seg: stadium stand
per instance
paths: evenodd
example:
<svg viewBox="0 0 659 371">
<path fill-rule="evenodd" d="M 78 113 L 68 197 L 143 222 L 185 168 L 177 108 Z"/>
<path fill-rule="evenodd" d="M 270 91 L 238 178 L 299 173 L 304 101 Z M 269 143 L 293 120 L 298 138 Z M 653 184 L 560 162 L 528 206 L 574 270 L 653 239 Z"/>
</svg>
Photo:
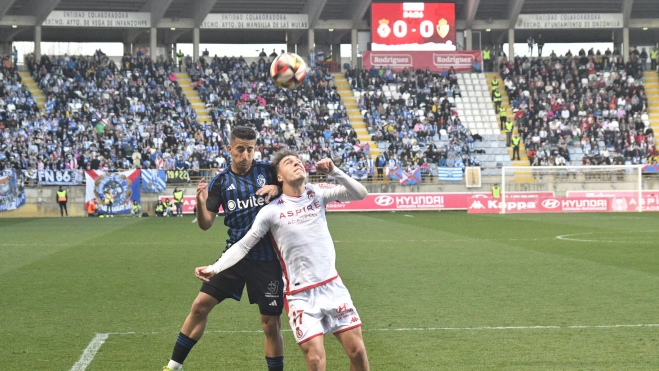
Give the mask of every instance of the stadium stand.
<svg viewBox="0 0 659 371">
<path fill-rule="evenodd" d="M 567 55 L 562 57 L 538 58 L 516 58 L 511 62 L 504 61 L 501 66 L 501 74 L 513 107 L 516 124 L 528 153 L 529 165 L 536 166 L 631 164 L 643 164 L 654 161 L 657 152 L 652 129 L 649 124 L 648 101 L 643 83 L 644 77 L 637 50 L 632 51 L 630 61 L 625 64 L 617 51 L 601 53 L 591 50 L 586 52 L 582 49 L 577 56 Z"/>
</svg>

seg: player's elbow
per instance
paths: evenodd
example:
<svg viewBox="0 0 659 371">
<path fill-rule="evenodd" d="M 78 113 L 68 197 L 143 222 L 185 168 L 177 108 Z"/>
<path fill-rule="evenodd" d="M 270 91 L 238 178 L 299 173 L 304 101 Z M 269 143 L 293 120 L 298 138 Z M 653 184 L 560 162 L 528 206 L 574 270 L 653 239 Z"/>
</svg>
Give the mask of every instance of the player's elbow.
<svg viewBox="0 0 659 371">
<path fill-rule="evenodd" d="M 361 200 L 365 199 L 368 194 L 368 192 L 366 188 L 362 185 L 359 186 L 355 195 L 357 200 Z"/>
</svg>

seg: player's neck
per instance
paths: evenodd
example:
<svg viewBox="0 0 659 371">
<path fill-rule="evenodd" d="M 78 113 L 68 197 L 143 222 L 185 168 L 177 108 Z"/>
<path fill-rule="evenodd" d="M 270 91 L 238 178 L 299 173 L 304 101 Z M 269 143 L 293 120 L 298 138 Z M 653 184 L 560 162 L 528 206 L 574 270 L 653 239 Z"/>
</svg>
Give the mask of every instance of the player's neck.
<svg viewBox="0 0 659 371">
<path fill-rule="evenodd" d="M 298 182 L 292 183 L 284 183 L 282 189 L 284 195 L 291 197 L 299 197 L 304 193 L 305 189 L 305 180 L 303 179 Z"/>
</svg>

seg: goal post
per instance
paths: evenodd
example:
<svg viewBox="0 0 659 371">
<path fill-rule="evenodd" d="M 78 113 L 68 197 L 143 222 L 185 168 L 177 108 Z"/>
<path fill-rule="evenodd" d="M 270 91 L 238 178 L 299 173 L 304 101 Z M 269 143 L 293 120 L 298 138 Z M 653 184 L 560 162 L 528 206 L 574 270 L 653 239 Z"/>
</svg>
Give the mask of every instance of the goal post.
<svg viewBox="0 0 659 371">
<path fill-rule="evenodd" d="M 505 166 L 501 168 L 501 213 L 506 213 L 506 192 L 553 192 L 555 197 L 571 197 L 570 193 L 575 194 L 581 194 L 585 192 L 603 197 L 613 197 L 618 194 L 634 197 L 638 206 L 638 212 L 642 211 L 643 194 L 642 165 L 606 165 L 602 166 Z"/>
</svg>

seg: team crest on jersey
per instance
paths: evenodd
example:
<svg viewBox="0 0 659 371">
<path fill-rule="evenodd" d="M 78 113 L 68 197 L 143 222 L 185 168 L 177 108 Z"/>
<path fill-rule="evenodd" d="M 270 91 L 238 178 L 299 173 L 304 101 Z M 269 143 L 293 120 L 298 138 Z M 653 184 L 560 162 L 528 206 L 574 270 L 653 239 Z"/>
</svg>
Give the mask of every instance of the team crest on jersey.
<svg viewBox="0 0 659 371">
<path fill-rule="evenodd" d="M 278 290 L 279 282 L 275 281 L 271 281 L 268 286 L 268 289 L 270 293 L 275 294 L 279 291 Z"/>
<path fill-rule="evenodd" d="M 303 334 L 302 330 L 298 327 L 296 329 L 296 334 L 297 338 L 301 338 L 303 335 Z"/>
<path fill-rule="evenodd" d="M 257 178 L 257 184 L 259 187 L 263 187 L 266 183 L 266 181 L 265 177 L 261 174 L 259 174 Z"/>
<path fill-rule="evenodd" d="M 316 195 L 314 191 L 308 191 L 307 194 L 309 199 L 311 199 L 315 198 Z"/>
</svg>

